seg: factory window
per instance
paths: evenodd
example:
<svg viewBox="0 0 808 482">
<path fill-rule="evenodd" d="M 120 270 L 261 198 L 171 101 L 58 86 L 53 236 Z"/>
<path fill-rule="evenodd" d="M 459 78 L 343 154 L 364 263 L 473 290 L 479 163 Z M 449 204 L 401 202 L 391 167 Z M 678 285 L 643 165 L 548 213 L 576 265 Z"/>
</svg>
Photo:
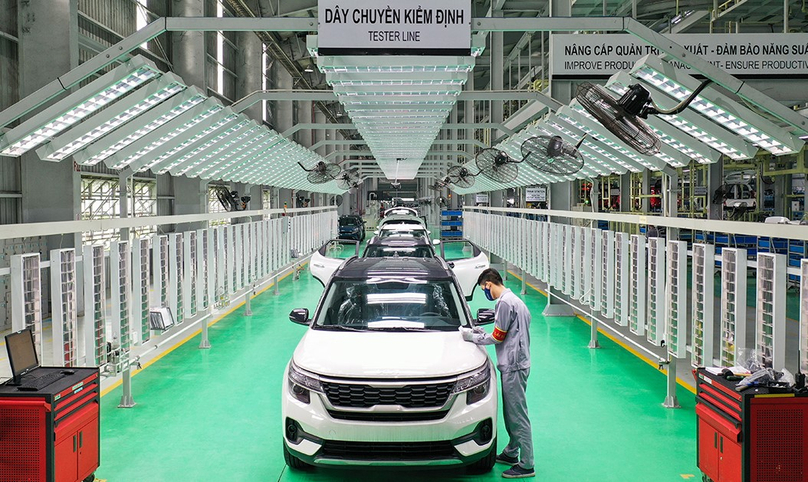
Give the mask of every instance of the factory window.
<svg viewBox="0 0 808 482">
<path fill-rule="evenodd" d="M 81 187 L 81 220 L 96 220 L 117 218 L 121 216 L 121 210 L 119 186 L 119 180 L 115 178 L 88 176 L 83 176 Z M 156 185 L 155 181 L 145 180 L 134 180 L 129 191 L 130 205 L 128 211 L 134 217 L 157 216 L 157 204 Z M 111 240 L 119 239 L 119 231 L 115 229 L 85 232 L 82 235 L 84 243 L 108 245 Z M 156 226 L 152 225 L 135 228 L 132 233 L 137 236 L 148 236 L 156 232 Z"/>
</svg>

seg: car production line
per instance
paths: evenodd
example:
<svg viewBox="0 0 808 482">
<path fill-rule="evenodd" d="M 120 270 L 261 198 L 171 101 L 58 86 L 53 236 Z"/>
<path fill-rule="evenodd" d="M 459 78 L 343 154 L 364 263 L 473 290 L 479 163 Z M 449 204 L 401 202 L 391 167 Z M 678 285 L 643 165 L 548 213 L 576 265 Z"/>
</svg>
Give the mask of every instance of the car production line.
<svg viewBox="0 0 808 482">
<path fill-rule="evenodd" d="M 290 276 L 280 283 L 280 297 L 267 290 L 252 301 L 253 316 L 247 318 L 240 307 L 210 328 L 212 350 L 198 350 L 198 338 L 194 336 L 133 378 L 133 393 L 138 406 L 133 410 L 116 410 L 121 388 L 116 388 L 102 399 L 102 436 L 100 478 L 114 481 L 235 480 L 352 480 L 365 479 L 498 480 L 507 466 L 499 464 L 489 474 L 469 475 L 462 469 L 412 472 L 395 469 L 336 469 L 290 470 L 283 461 L 280 398 L 286 364 L 306 328 L 289 322 L 288 313 L 292 307 L 315 308 L 323 287 L 305 270 L 296 282 Z M 546 319 L 540 315 L 547 300 L 532 288 L 524 298 L 532 312 L 532 370 L 528 392 L 537 458 L 537 476 L 549 481 L 674 481 L 698 473 L 695 463 L 695 421 L 693 397 L 681 396 L 682 410 L 664 410 L 658 401 L 664 397 L 664 386 L 653 377 L 656 370 L 610 340 L 602 339 L 602 350 L 588 351 L 589 326 L 575 318 Z M 470 304 L 472 312 L 492 305 L 478 296 Z M 505 429 L 499 417 L 500 449 L 507 443 Z M 511 276 L 509 286 L 517 292 L 520 283 Z"/>
</svg>

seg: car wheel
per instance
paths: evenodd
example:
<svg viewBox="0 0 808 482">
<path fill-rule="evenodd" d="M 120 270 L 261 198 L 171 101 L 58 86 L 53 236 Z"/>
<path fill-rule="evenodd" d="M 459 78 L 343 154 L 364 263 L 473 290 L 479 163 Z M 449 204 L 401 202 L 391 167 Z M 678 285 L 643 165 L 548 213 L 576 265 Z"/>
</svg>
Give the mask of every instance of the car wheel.
<svg viewBox="0 0 808 482">
<path fill-rule="evenodd" d="M 305 470 L 311 467 L 310 465 L 304 462 L 298 458 L 291 454 L 284 441 L 283 446 L 283 454 L 285 463 L 292 469 L 299 470 Z"/>
<path fill-rule="evenodd" d="M 496 463 L 497 447 L 497 442 L 495 437 L 487 454 L 481 459 L 468 466 L 468 471 L 477 474 L 481 474 L 490 472 Z"/>
</svg>

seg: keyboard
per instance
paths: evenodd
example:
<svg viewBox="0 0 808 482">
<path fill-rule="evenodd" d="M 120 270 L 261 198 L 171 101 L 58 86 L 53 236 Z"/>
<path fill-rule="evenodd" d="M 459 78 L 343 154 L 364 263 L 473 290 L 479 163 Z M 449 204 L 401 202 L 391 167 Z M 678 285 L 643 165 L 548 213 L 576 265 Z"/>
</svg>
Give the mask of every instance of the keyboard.
<svg viewBox="0 0 808 482">
<path fill-rule="evenodd" d="M 25 380 L 16 388 L 21 391 L 37 391 L 45 387 L 66 376 L 64 372 L 54 371 L 38 377 Z"/>
</svg>

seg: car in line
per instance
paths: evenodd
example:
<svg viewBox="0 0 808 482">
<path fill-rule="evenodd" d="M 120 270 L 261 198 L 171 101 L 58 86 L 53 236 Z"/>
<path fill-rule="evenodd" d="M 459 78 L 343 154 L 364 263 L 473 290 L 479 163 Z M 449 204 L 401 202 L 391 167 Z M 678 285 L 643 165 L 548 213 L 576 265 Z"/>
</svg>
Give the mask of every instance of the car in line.
<svg viewBox="0 0 808 482">
<path fill-rule="evenodd" d="M 468 300 L 473 299 L 477 280 L 482 272 L 490 266 L 488 257 L 477 245 L 466 240 L 452 240 L 439 243 L 440 251 L 436 252 L 435 245 L 423 236 L 415 236 L 405 233 L 396 235 L 384 236 L 375 236 L 369 240 L 361 257 L 391 257 L 442 258 L 452 270 L 459 281 L 463 295 Z M 337 240 L 332 240 L 324 245 L 311 256 L 310 271 L 324 286 L 333 273 L 350 257 L 359 256 L 359 244 L 350 242 L 343 243 Z"/>
<path fill-rule="evenodd" d="M 493 309 L 479 310 L 475 321 L 463 299 L 458 280 L 446 262 L 439 258 L 387 257 L 350 258 L 329 278 L 313 316 L 304 308 L 291 311 L 289 320 L 308 327 L 286 368 L 283 386 L 281 413 L 284 461 L 292 470 L 312 466 L 362 466 L 425 467 L 466 466 L 477 473 L 490 471 L 495 462 L 497 433 L 497 386 L 494 367 L 484 347 L 464 342 L 458 328 L 493 323 Z"/>
<path fill-rule="evenodd" d="M 362 242 L 365 238 L 365 223 L 362 217 L 358 215 L 344 215 L 339 217 L 338 221 L 339 227 L 339 239 L 350 239 Z"/>
</svg>

